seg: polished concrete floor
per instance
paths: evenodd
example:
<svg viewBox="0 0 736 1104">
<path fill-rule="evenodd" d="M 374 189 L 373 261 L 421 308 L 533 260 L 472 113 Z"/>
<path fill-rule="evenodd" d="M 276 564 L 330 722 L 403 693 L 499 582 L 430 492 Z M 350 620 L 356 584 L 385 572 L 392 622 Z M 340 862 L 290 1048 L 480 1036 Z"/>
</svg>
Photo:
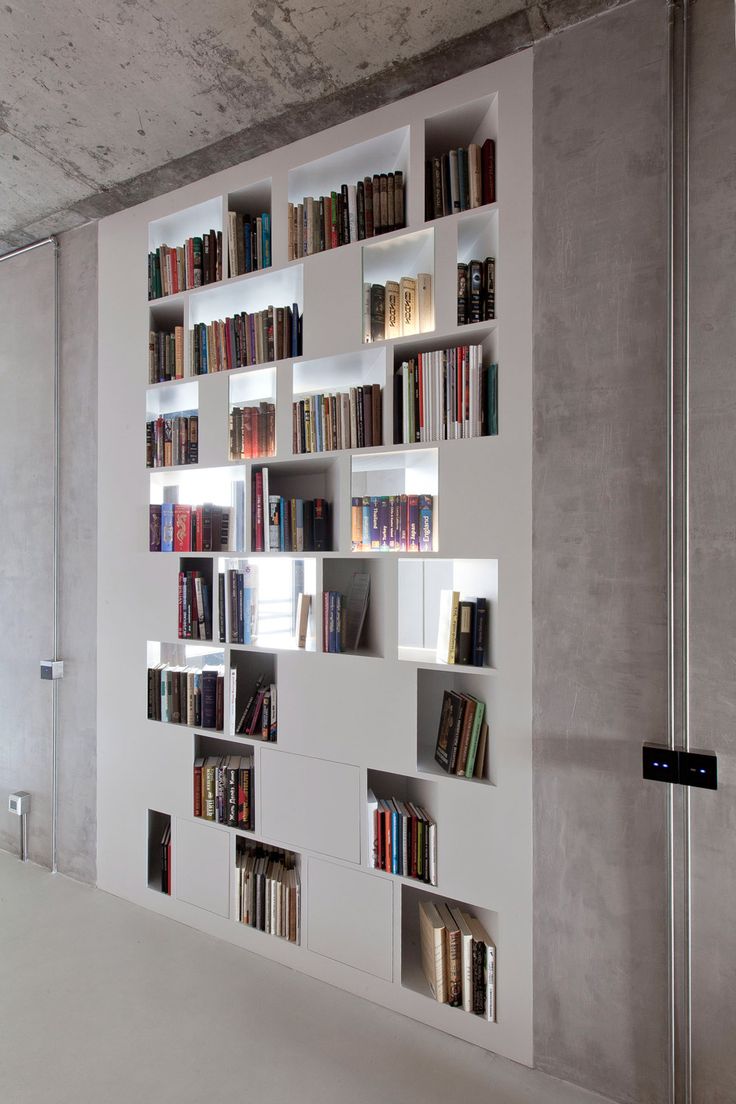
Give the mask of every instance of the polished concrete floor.
<svg viewBox="0 0 736 1104">
<path fill-rule="evenodd" d="M 453 1104 L 457 1101 L 497 1104 L 599 1104 L 603 1099 L 519 1066 L 381 1008 L 108 895 L 0 853 L 0 1098 L 4 1104 L 197 1104 L 207 1101 L 246 1104 L 414 1104 Z"/>
</svg>

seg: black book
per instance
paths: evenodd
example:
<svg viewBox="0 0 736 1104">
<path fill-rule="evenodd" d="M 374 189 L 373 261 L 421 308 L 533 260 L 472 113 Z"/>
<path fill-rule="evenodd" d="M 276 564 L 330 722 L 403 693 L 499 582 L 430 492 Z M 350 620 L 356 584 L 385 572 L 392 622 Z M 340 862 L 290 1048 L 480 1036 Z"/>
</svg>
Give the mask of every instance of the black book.
<svg viewBox="0 0 736 1104">
<path fill-rule="evenodd" d="M 325 204 L 325 197 L 321 196 L 319 202 L 319 251 L 324 251 L 326 246 Z"/>
<path fill-rule="evenodd" d="M 323 498 L 314 499 L 313 508 L 313 551 L 321 552 L 330 550 L 329 515 L 329 503 Z"/>
<path fill-rule="evenodd" d="M 238 827 L 238 772 L 239 770 L 237 757 L 231 757 L 226 767 L 227 797 L 227 825 L 231 827 Z"/>
<path fill-rule="evenodd" d="M 442 215 L 448 215 L 452 213 L 452 202 L 451 179 L 449 153 L 444 153 L 441 158 L 442 178 Z"/>
<path fill-rule="evenodd" d="M 488 612 L 488 604 L 486 598 L 477 598 L 476 605 L 473 650 L 473 658 L 472 662 L 474 666 L 484 666 L 486 661 L 486 639 Z"/>
<path fill-rule="evenodd" d="M 202 718 L 201 723 L 202 727 L 212 729 L 216 728 L 216 704 L 217 672 L 212 669 L 205 669 L 202 673 Z"/>
<path fill-rule="evenodd" d="M 219 631 L 219 640 L 222 644 L 226 642 L 225 596 L 225 577 L 224 573 L 219 573 L 218 578 L 218 609 Z"/>
<path fill-rule="evenodd" d="M 449 751 L 451 738 L 456 722 L 456 716 L 458 709 L 458 698 L 450 691 L 444 691 L 435 754 L 435 761 L 447 772 L 449 768 Z"/>
<path fill-rule="evenodd" d="M 363 240 L 366 236 L 365 207 L 365 193 L 363 180 L 357 182 L 357 223 L 358 239 Z"/>
<path fill-rule="evenodd" d="M 485 987 L 485 963 L 486 947 L 482 941 L 473 939 L 472 946 L 472 969 L 473 1013 L 477 1015 L 484 1015 L 486 998 Z"/>
<path fill-rule="evenodd" d="M 468 315 L 468 321 L 472 323 L 481 321 L 482 277 L 482 271 L 483 267 L 481 262 L 477 260 L 471 260 L 468 266 L 468 300 L 469 304 Z"/>
<path fill-rule="evenodd" d="M 475 607 L 475 603 L 470 601 L 461 601 L 459 605 L 455 664 L 472 665 L 474 640 L 473 635 L 473 626 Z"/>
<path fill-rule="evenodd" d="M 405 224 L 405 212 L 403 173 L 400 169 L 394 173 L 394 224 L 395 228 L 403 228 Z"/>
<path fill-rule="evenodd" d="M 341 209 L 341 244 L 350 244 L 349 212 L 348 191 L 347 183 L 341 186 L 341 196 L 342 200 Z"/>
<path fill-rule="evenodd" d="M 468 321 L 468 265 L 464 263 L 458 263 L 457 268 L 457 319 L 458 325 L 465 325 Z"/>
<path fill-rule="evenodd" d="M 432 161 L 433 210 L 435 219 L 443 215 L 442 180 L 442 163 L 440 157 L 434 157 Z"/>
<path fill-rule="evenodd" d="M 432 161 L 428 159 L 425 163 L 425 221 L 431 220 L 434 216 L 434 206 L 433 197 L 434 197 Z"/>
<path fill-rule="evenodd" d="M 492 257 L 486 257 L 483 266 L 483 291 L 485 302 L 485 320 L 491 320 L 495 319 L 495 259 Z"/>
<path fill-rule="evenodd" d="M 371 288 L 370 307 L 371 305 L 370 318 L 371 341 L 377 341 L 385 339 L 385 289 L 383 285 L 379 284 L 372 284 Z"/>
<path fill-rule="evenodd" d="M 393 437 L 394 443 L 403 443 L 403 381 L 401 371 L 394 373 L 394 402 L 393 406 L 394 422 L 394 430 Z"/>
<path fill-rule="evenodd" d="M 303 551 L 314 551 L 314 502 L 311 500 L 304 500 L 303 505 Z"/>
</svg>

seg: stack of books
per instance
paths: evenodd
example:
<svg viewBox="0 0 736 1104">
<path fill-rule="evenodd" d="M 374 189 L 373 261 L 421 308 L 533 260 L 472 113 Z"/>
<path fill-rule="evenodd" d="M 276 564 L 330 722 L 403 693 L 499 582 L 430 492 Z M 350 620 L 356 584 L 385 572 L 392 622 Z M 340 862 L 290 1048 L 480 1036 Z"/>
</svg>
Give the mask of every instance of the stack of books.
<svg viewBox="0 0 736 1104">
<path fill-rule="evenodd" d="M 428 273 L 419 273 L 416 277 L 402 276 L 399 281 L 387 281 L 385 285 L 365 283 L 363 311 L 364 327 L 363 342 L 367 343 L 426 332 L 434 330 L 434 319 L 432 275 Z"/>
<path fill-rule="evenodd" d="M 460 1008 L 494 1023 L 496 1018 L 496 951 L 495 944 L 479 921 L 462 907 L 441 902 L 422 900 L 419 904 L 419 928 L 422 968 L 433 995 L 437 1001 Z"/>
<path fill-rule="evenodd" d="M 452 691 L 445 691 L 443 699 L 434 760 L 449 774 L 467 778 L 484 778 L 488 738 L 488 726 L 485 716 L 485 704 L 471 695 Z"/>
<path fill-rule="evenodd" d="M 222 232 L 211 230 L 201 237 L 188 238 L 183 247 L 171 247 L 163 245 L 148 255 L 148 298 L 151 300 L 222 280 Z"/>
<path fill-rule="evenodd" d="M 436 823 L 423 807 L 412 802 L 392 798 L 388 799 L 376 798 L 372 790 L 368 790 L 369 862 L 372 867 L 397 875 L 418 880 L 433 885 L 437 885 L 437 854 Z"/>
<path fill-rule="evenodd" d="M 229 414 L 230 460 L 260 458 L 275 455 L 276 451 L 275 413 L 275 403 L 261 402 L 251 405 L 233 406 Z"/>
<path fill-rule="evenodd" d="M 236 276 L 271 267 L 271 235 L 270 214 L 266 211 L 255 217 L 238 212 L 228 211 L 228 239 L 229 271 L 231 276 Z"/>
<path fill-rule="evenodd" d="M 175 326 L 173 332 L 149 331 L 149 385 L 184 378 L 183 352 L 184 332 L 183 326 Z"/>
<path fill-rule="evenodd" d="M 271 935 L 278 936 L 294 943 L 300 943 L 300 882 L 296 864 L 296 856 L 290 852 L 259 844 L 255 846 L 238 846 L 236 857 L 238 896 L 238 917 L 240 922 Z"/>
<path fill-rule="evenodd" d="M 436 657 L 437 663 L 458 664 L 480 667 L 484 666 L 486 661 L 486 640 L 488 628 L 488 602 L 486 598 L 460 599 L 460 591 L 442 590 L 440 596 Z"/>
<path fill-rule="evenodd" d="M 202 572 L 195 570 L 179 571 L 178 582 L 178 639 L 212 640 L 212 607 L 210 587 Z"/>
<path fill-rule="evenodd" d="M 431 552 L 433 548 L 433 522 L 434 500 L 432 495 L 357 496 L 351 499 L 352 551 L 377 551 Z"/>
<path fill-rule="evenodd" d="M 198 413 L 191 411 L 186 411 L 181 413 L 161 415 L 154 419 L 148 420 L 146 424 L 146 465 L 150 468 L 155 468 L 194 464 L 198 463 Z"/>
<path fill-rule="evenodd" d="M 148 719 L 170 723 L 177 723 L 193 727 L 222 731 L 224 718 L 224 668 L 207 666 L 202 669 L 160 663 L 148 669 Z"/>
<path fill-rule="evenodd" d="M 254 762 L 252 751 L 241 755 L 214 755 L 195 759 L 193 769 L 193 816 L 243 830 L 254 830 Z"/>
<path fill-rule="evenodd" d="M 486 256 L 485 260 L 472 260 L 468 263 L 457 263 L 457 320 L 459 325 L 481 322 L 495 319 L 495 258 Z"/>
<path fill-rule="evenodd" d="M 277 308 L 270 306 L 259 311 L 250 313 L 244 311 L 232 317 L 195 324 L 190 332 L 191 375 L 201 375 L 243 367 L 300 355 L 302 342 L 302 318 L 297 303 Z"/>
<path fill-rule="evenodd" d="M 394 442 L 407 444 L 495 435 L 498 431 L 498 364 L 483 365 L 483 351 L 480 345 L 468 345 L 421 353 L 404 360 L 394 373 Z"/>
<path fill-rule="evenodd" d="M 425 162 L 425 218 L 429 220 L 495 202 L 496 197 L 495 176 L 495 141 L 486 138 L 482 146 L 473 142 L 467 147 L 456 148 Z"/>
<path fill-rule="evenodd" d="M 402 171 L 369 175 L 355 184 L 342 184 L 339 189 L 319 198 L 305 197 L 300 204 L 288 203 L 288 260 L 292 260 L 405 227 L 404 183 Z"/>
<path fill-rule="evenodd" d="M 379 384 L 352 387 L 346 392 L 310 395 L 293 402 L 292 451 L 297 454 L 377 446 L 382 444 L 382 390 Z"/>
</svg>

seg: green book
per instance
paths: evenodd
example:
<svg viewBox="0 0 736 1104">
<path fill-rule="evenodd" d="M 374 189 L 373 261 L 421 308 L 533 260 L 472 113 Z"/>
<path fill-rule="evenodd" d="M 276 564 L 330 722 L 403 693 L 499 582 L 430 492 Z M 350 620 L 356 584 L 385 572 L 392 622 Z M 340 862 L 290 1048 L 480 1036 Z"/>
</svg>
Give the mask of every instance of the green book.
<svg viewBox="0 0 736 1104">
<path fill-rule="evenodd" d="M 472 779 L 480 732 L 483 721 L 485 710 L 485 703 L 481 702 L 476 699 L 477 703 L 474 716 L 473 725 L 471 732 L 465 766 L 458 774 Z"/>
</svg>

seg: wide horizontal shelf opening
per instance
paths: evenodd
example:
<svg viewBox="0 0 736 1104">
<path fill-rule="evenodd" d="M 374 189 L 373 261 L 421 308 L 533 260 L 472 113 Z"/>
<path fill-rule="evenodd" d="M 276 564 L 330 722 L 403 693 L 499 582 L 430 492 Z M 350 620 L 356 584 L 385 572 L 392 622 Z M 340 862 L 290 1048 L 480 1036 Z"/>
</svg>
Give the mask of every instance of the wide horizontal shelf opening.
<svg viewBox="0 0 736 1104">
<path fill-rule="evenodd" d="M 351 547 L 354 552 L 378 551 L 383 552 L 435 552 L 439 546 L 437 507 L 438 475 L 438 449 L 429 449 L 390 452 L 364 453 L 351 456 Z"/>
<path fill-rule="evenodd" d="M 409 161 L 409 127 L 403 127 L 379 136 L 374 137 L 309 162 L 288 171 L 288 201 L 294 204 L 302 203 L 304 198 L 309 196 L 318 197 L 339 189 L 342 184 L 355 184 L 366 176 L 402 170 L 406 184 Z"/>
<path fill-rule="evenodd" d="M 278 737 L 278 709 L 277 678 L 278 658 L 275 653 L 248 651 L 232 651 L 230 658 L 230 674 L 227 730 L 229 734 L 275 743 Z"/>
<path fill-rule="evenodd" d="M 446 559 L 407 559 L 398 560 L 398 584 L 401 597 L 398 613 L 398 658 L 414 661 L 425 660 L 450 667 L 459 665 L 481 669 L 492 668 L 496 645 L 495 632 L 498 604 L 498 560 Z"/>
<path fill-rule="evenodd" d="M 147 717 L 151 720 L 217 730 L 223 730 L 224 705 L 226 691 L 225 658 L 224 649 L 214 648 L 208 644 L 172 643 L 147 641 Z"/>
<path fill-rule="evenodd" d="M 288 461 L 270 465 L 254 465 L 251 478 L 251 551 L 256 552 L 278 553 L 325 552 L 333 550 L 335 537 L 340 530 L 340 474 L 335 458 L 315 461 Z"/>
<path fill-rule="evenodd" d="M 384 441 L 384 413 L 383 390 L 386 378 L 386 349 L 382 347 L 308 361 L 301 361 L 293 365 L 292 390 L 293 395 L 292 450 L 299 454 L 378 446 Z"/>
<path fill-rule="evenodd" d="M 218 564 L 218 599 L 220 640 L 231 644 L 251 646 L 260 649 L 315 650 L 314 600 L 316 592 L 316 559 L 297 556 L 245 559 L 219 559 Z"/>
<path fill-rule="evenodd" d="M 219 468 L 197 468 L 190 471 L 152 472 L 149 479 L 149 550 L 168 552 L 203 552 L 240 551 L 244 547 L 245 525 L 245 493 L 244 468 L 236 466 Z"/>
</svg>

